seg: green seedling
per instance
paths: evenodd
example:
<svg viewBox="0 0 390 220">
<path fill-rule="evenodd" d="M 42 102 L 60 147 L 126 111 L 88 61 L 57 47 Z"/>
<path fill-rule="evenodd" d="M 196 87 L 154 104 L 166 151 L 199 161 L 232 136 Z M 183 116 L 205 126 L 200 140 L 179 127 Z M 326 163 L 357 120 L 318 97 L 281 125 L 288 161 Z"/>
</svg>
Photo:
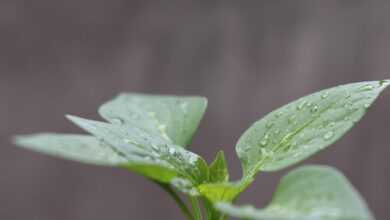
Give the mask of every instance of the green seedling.
<svg viewBox="0 0 390 220">
<path fill-rule="evenodd" d="M 326 148 L 339 139 L 359 121 L 381 92 L 390 84 L 388 80 L 347 84 L 324 90 L 301 98 L 270 113 L 255 123 L 241 136 L 236 145 L 236 151 L 242 164 L 243 175 L 241 179 L 234 181 L 229 180 L 229 174 L 224 154 L 221 150 L 210 165 L 200 156 L 187 149 L 206 109 L 207 100 L 201 97 L 154 95 L 127 93 L 121 94 L 99 108 L 99 113 L 105 121 L 96 121 L 68 115 L 66 117 L 91 135 L 43 133 L 39 134 L 18 136 L 14 140 L 17 145 L 43 153 L 88 164 L 122 168 L 142 175 L 161 186 L 177 203 L 187 220 L 223 220 L 231 216 L 244 219 L 275 220 L 373 220 L 374 218 L 363 199 L 343 175 L 333 168 L 313 165 L 299 167 L 287 174 L 281 181 L 269 205 L 262 209 L 256 209 L 251 206 L 237 206 L 233 205 L 238 196 L 250 185 L 259 173 L 277 171 L 293 165 Z"/>
</svg>

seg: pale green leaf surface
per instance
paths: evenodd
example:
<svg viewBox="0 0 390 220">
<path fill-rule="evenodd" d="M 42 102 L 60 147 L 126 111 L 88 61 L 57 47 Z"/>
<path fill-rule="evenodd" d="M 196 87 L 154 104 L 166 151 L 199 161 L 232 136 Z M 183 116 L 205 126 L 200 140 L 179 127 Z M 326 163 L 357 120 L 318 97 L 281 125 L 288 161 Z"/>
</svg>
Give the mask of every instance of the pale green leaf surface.
<svg viewBox="0 0 390 220">
<path fill-rule="evenodd" d="M 208 181 L 212 183 L 225 182 L 229 180 L 229 176 L 226 159 L 223 151 L 219 151 L 217 154 L 216 158 L 214 160 L 211 164 L 209 168 L 210 176 Z"/>
<path fill-rule="evenodd" d="M 260 120 L 254 123 L 242 136 L 237 143 L 236 150 L 242 164 L 244 172 L 244 176 L 254 176 L 259 170 L 266 171 L 273 171 L 281 169 L 296 163 L 325 148 L 333 143 L 344 135 L 365 113 L 367 109 L 374 101 L 383 89 L 389 85 L 389 81 L 370 81 L 350 84 L 339 86 L 321 91 L 301 98 L 270 113 Z"/>
<path fill-rule="evenodd" d="M 169 182 L 179 174 L 176 171 L 166 166 L 162 166 L 152 161 L 137 157 L 128 158 L 105 142 L 101 140 L 100 141 L 95 137 L 86 135 L 68 134 L 42 133 L 41 134 L 27 135 L 23 135 L 15 137 L 14 142 L 18 145 L 34 151 L 47 154 L 53 156 L 88 164 L 104 166 L 120 166 L 150 178 L 163 182 Z"/>
<path fill-rule="evenodd" d="M 90 164 L 112 166 L 120 165 L 126 162 L 125 158 L 116 152 L 108 145 L 91 136 L 84 135 L 66 134 L 44 133 L 41 134 L 18 136 L 13 141 L 18 145 L 26 148 L 32 150 L 63 158 L 86 163 Z"/>
<path fill-rule="evenodd" d="M 264 209 L 256 209 L 251 206 L 245 206 L 239 207 L 224 203 L 219 203 L 216 208 L 229 215 L 244 219 L 269 220 L 372 220 L 374 219 L 360 195 L 342 174 L 333 168 L 322 166 L 304 166 L 291 172 L 283 178 L 277 188 L 273 198 L 269 205 Z"/>
<path fill-rule="evenodd" d="M 152 135 L 158 135 L 170 141 L 176 145 L 185 147 L 189 144 L 198 126 L 207 106 L 207 99 L 202 97 L 155 95 L 151 95 L 132 93 L 125 93 L 118 96 L 114 99 L 101 106 L 99 110 L 100 115 L 107 120 L 115 124 L 123 124 L 124 126 L 141 128 Z"/>
<path fill-rule="evenodd" d="M 70 120 L 85 130 L 108 144 L 127 159 L 129 163 L 138 162 L 143 162 L 157 166 L 165 170 L 171 170 L 175 171 L 177 175 L 172 177 L 169 181 L 181 190 L 189 191 L 195 186 L 202 183 L 208 179 L 208 169 L 207 165 L 203 159 L 197 155 L 182 148 L 182 147 L 172 144 L 167 140 L 159 136 L 153 136 L 141 129 L 136 127 L 123 126 L 116 124 L 112 124 L 85 119 L 74 116 L 67 116 Z"/>
</svg>

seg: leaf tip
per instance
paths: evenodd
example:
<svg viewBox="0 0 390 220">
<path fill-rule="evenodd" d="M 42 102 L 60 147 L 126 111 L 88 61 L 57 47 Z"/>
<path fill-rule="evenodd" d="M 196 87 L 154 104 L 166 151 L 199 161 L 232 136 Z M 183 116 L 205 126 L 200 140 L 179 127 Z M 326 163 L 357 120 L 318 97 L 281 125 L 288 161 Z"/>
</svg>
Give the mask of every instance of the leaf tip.
<svg viewBox="0 0 390 220">
<path fill-rule="evenodd" d="M 22 145 L 25 139 L 24 136 L 20 135 L 15 135 L 10 138 L 11 143 L 15 144 L 13 145 L 18 145 L 18 146 Z"/>
</svg>

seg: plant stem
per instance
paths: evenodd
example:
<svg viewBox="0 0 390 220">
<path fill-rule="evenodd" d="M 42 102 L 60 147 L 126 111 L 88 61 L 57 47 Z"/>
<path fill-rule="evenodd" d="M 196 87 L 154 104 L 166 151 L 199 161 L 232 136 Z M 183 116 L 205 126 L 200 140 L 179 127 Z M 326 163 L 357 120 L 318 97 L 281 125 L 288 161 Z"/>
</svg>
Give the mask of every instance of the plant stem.
<svg viewBox="0 0 390 220">
<path fill-rule="evenodd" d="M 190 199 L 192 207 L 195 220 L 203 220 L 202 213 L 201 209 L 200 208 L 198 199 L 196 197 L 192 197 L 191 195 Z"/>
<path fill-rule="evenodd" d="M 179 207 L 182 212 L 185 216 L 187 220 L 195 220 L 190 211 L 186 205 L 183 201 L 177 194 L 168 184 L 164 184 L 159 182 L 153 181 L 157 184 L 173 198 L 176 203 Z"/>
</svg>

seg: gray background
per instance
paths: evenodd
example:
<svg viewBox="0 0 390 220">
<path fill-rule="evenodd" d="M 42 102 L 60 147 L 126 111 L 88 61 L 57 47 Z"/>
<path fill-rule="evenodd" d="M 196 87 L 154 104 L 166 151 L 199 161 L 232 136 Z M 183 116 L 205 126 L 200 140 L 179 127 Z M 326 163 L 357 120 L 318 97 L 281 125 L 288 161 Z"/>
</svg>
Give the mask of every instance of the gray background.
<svg viewBox="0 0 390 220">
<path fill-rule="evenodd" d="M 234 151 L 234 144 L 242 132 L 254 121 L 273 109 L 304 95 L 323 88 L 354 81 L 390 78 L 390 42 L 389 1 L 348 0 L 340 1 L 278 1 L 198 1 L 62 0 L 40 0 L 34 1 L 0 0 L 0 219 L 73 220 L 140 219 L 183 219 L 173 202 L 153 184 L 134 174 L 121 170 L 88 166 L 51 158 L 13 147 L 8 141 L 12 134 L 45 131 L 68 132 L 82 132 L 63 118 L 64 113 L 76 114 L 84 117 L 97 118 L 95 110 L 99 105 L 121 91 L 203 95 L 209 98 L 209 108 L 192 146 L 194 151 L 203 155 L 210 161 L 219 148 L 223 148 L 227 154 L 233 178 L 240 178 L 240 167 Z M 390 92 L 386 92 L 354 130 L 332 147 L 306 162 L 333 165 L 342 170 L 364 196 L 379 219 L 389 219 L 390 187 L 389 167 Z M 264 205 L 269 199 L 276 183 L 283 172 L 259 175 L 258 179 L 242 197 L 240 203 L 252 202 L 258 206 Z"/>
</svg>

